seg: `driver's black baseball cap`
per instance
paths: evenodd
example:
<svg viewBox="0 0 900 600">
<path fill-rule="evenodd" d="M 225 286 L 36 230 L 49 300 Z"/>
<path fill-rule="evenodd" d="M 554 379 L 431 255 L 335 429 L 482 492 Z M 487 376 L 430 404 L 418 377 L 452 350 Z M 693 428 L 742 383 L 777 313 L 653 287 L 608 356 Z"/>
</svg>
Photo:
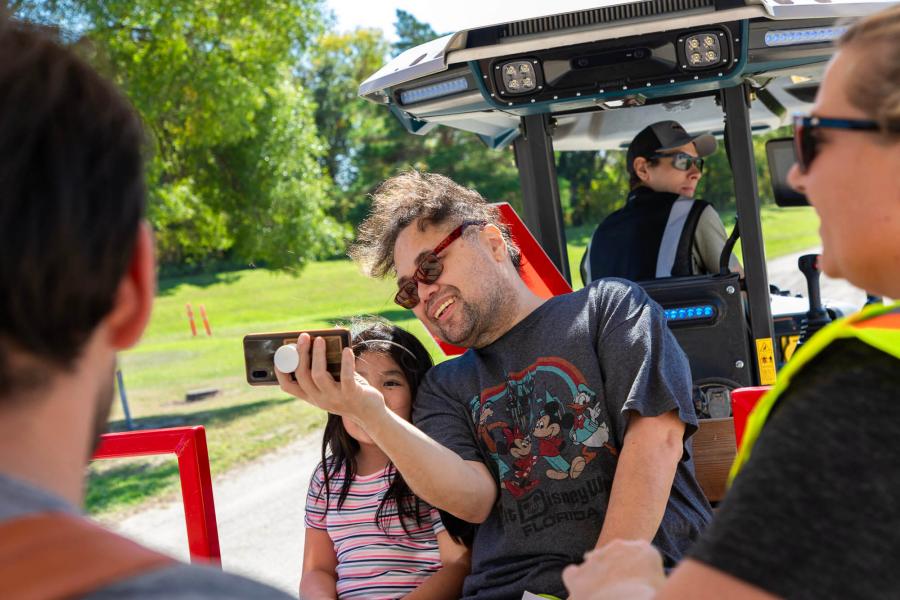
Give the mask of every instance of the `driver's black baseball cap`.
<svg viewBox="0 0 900 600">
<path fill-rule="evenodd" d="M 681 124 L 675 121 L 669 120 L 654 123 L 648 126 L 638 133 L 629 146 L 627 152 L 627 166 L 628 172 L 633 174 L 633 161 L 638 157 L 648 158 L 657 153 L 675 149 L 688 143 L 693 142 L 699 157 L 704 157 L 710 155 L 716 150 L 717 144 L 715 137 L 709 134 L 702 134 L 695 136 L 688 134 Z"/>
</svg>

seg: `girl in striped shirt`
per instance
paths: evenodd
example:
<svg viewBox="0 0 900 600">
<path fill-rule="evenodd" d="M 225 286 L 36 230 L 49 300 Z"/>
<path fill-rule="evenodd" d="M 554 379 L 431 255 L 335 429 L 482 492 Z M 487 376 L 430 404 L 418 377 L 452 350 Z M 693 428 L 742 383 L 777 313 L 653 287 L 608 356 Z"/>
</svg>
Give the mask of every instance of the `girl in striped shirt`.
<svg viewBox="0 0 900 600">
<path fill-rule="evenodd" d="M 362 598 L 370 600 L 403 598 L 416 599 L 459 598 L 470 560 L 467 548 L 447 533 L 436 510 L 414 495 L 388 458 L 352 420 L 329 414 L 323 439 L 322 458 L 312 477 L 307 498 L 305 523 L 306 527 L 300 595 L 304 600 Z M 387 407 L 409 421 L 417 387 L 432 364 L 429 353 L 413 335 L 384 321 L 377 320 L 355 324 L 352 344 L 356 360 L 356 371 L 383 394 Z"/>
</svg>

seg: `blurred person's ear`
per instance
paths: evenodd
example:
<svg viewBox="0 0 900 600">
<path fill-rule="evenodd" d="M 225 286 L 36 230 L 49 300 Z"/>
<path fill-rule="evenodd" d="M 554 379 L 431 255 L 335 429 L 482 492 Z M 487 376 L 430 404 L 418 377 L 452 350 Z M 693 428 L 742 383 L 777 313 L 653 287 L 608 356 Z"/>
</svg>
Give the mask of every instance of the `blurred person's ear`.
<svg viewBox="0 0 900 600">
<path fill-rule="evenodd" d="M 109 333 L 109 343 L 117 350 L 129 348 L 139 340 L 149 320 L 156 289 L 156 279 L 153 237 L 149 223 L 142 221 L 139 226 L 132 257 L 119 285 L 112 309 L 105 319 L 105 325 Z"/>
</svg>

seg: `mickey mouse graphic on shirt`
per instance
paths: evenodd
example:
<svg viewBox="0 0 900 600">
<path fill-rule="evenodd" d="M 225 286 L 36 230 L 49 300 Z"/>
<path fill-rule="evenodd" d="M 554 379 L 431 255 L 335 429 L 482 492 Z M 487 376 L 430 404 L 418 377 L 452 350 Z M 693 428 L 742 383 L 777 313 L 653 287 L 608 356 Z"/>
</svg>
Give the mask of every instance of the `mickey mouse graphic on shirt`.
<svg viewBox="0 0 900 600">
<path fill-rule="evenodd" d="M 479 444 L 496 465 L 501 488 L 517 498 L 523 497 L 539 486 L 541 481 L 579 478 L 587 465 L 604 449 L 615 456 L 615 448 L 608 444 L 609 430 L 595 393 L 586 385 L 584 378 L 576 367 L 564 359 L 553 357 L 543 357 L 522 371 L 508 373 L 503 383 L 485 390 L 471 399 L 470 408 Z"/>
<path fill-rule="evenodd" d="M 540 411 L 540 415 L 535 423 L 532 434 L 538 441 L 538 454 L 550 465 L 545 474 L 551 479 L 560 480 L 568 478 L 576 479 L 584 469 L 587 460 L 582 456 L 576 456 L 571 463 L 561 456 L 561 451 L 565 443 L 563 436 L 563 427 L 570 429 L 575 420 L 571 413 L 563 413 L 560 403 L 547 394 L 546 399 Z"/>
</svg>

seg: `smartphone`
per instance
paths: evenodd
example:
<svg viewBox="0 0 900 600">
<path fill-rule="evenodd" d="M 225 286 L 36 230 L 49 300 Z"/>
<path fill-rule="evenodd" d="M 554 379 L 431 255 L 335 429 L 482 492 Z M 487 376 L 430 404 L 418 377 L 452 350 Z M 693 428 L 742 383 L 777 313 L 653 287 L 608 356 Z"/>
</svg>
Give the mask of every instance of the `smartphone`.
<svg viewBox="0 0 900 600">
<path fill-rule="evenodd" d="M 342 349 L 350 346 L 350 334 L 347 329 L 335 328 L 335 329 L 253 334 L 246 335 L 243 339 L 246 375 L 247 380 L 250 385 L 279 385 L 275 374 L 274 357 L 275 353 L 282 345 L 296 343 L 300 334 L 305 333 L 309 334 L 311 338 L 324 337 L 326 344 L 326 352 L 327 370 L 336 380 L 340 380 Z"/>
</svg>

